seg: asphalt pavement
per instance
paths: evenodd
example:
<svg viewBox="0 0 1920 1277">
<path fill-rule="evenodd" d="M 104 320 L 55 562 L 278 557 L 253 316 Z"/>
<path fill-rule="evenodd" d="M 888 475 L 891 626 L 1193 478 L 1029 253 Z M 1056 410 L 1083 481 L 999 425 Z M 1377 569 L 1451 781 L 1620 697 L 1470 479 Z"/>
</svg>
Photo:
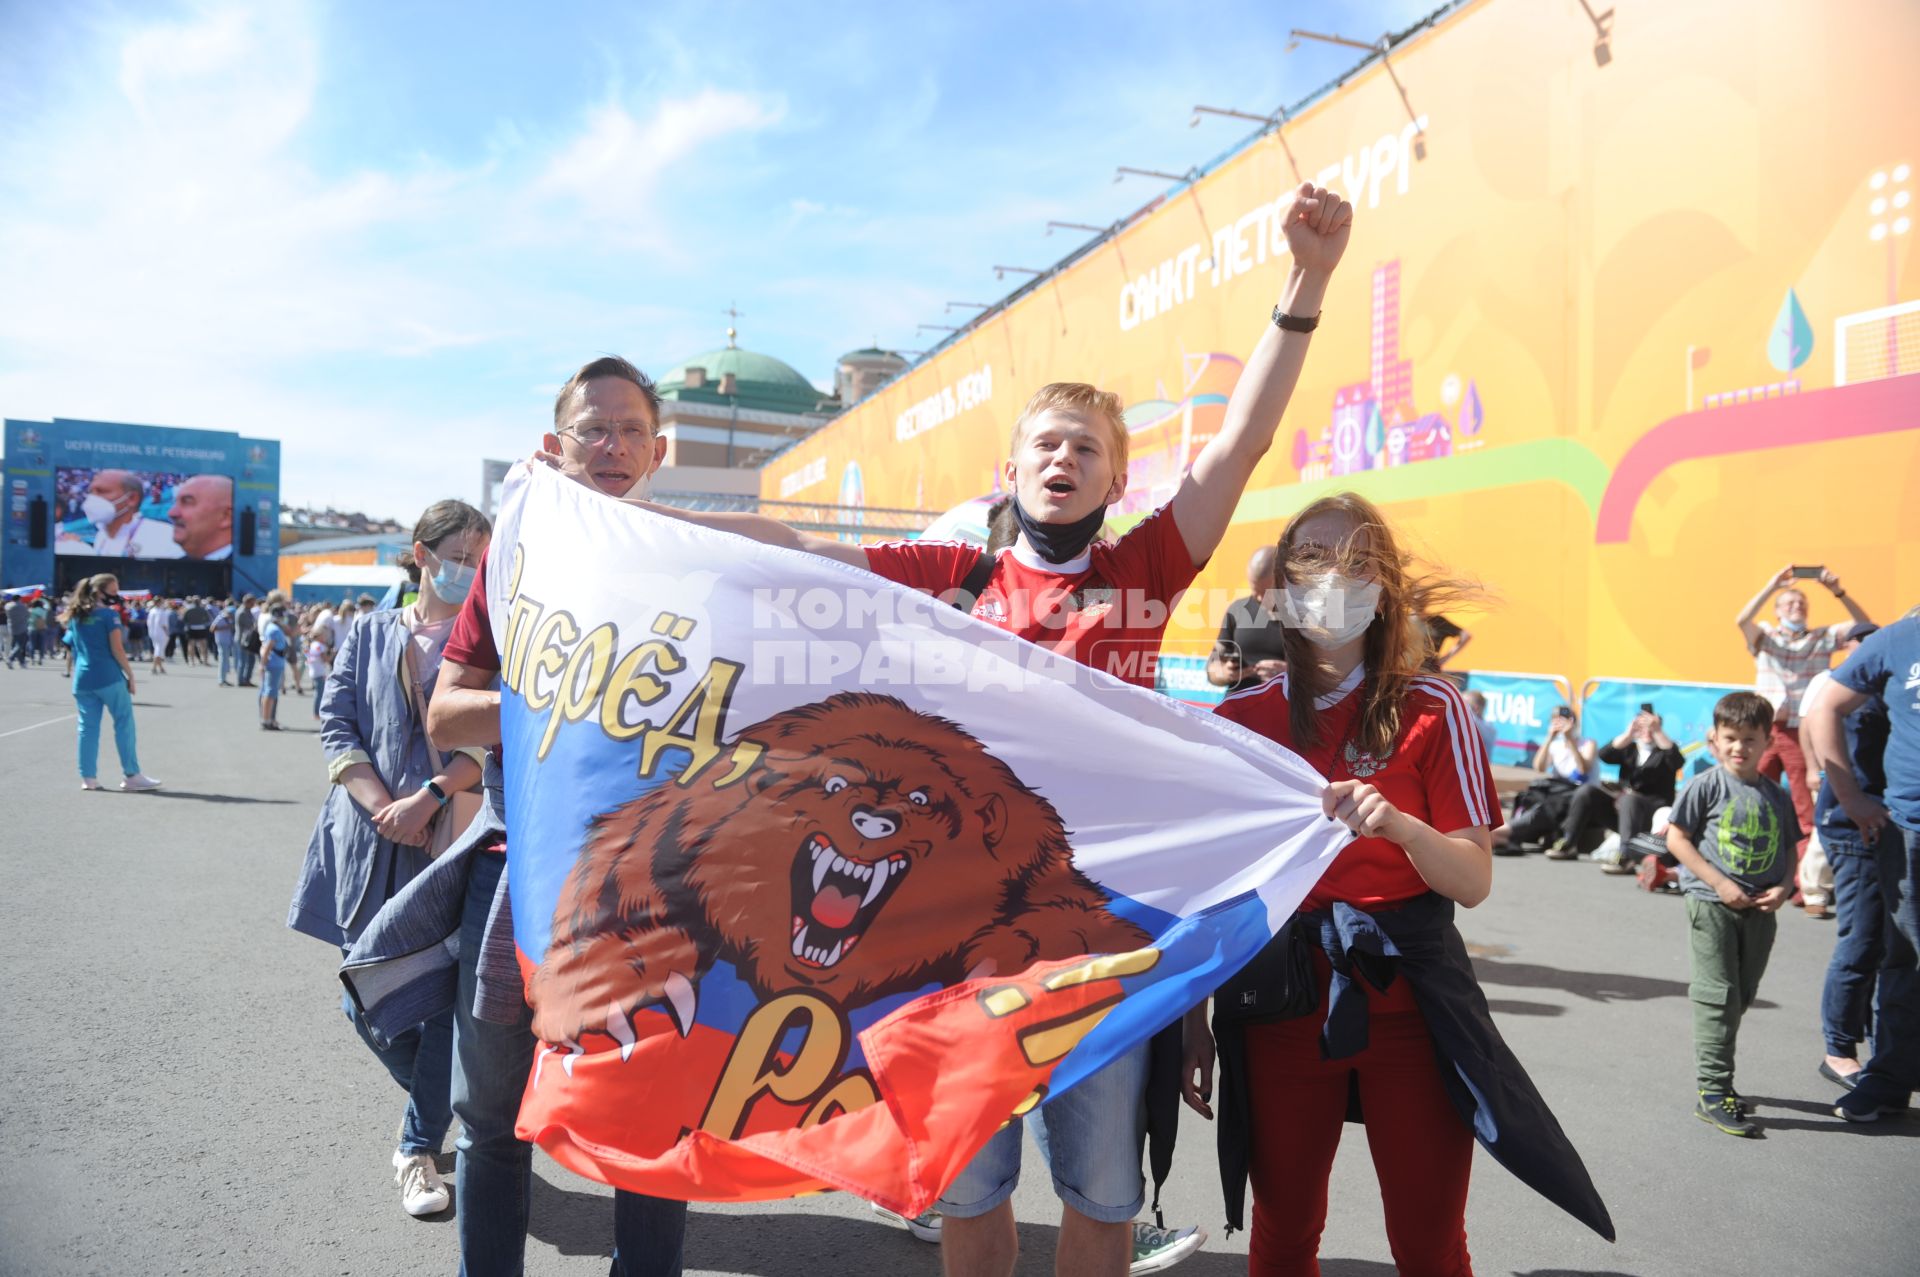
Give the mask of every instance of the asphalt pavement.
<svg viewBox="0 0 1920 1277">
<path fill-rule="evenodd" d="M 0 672 L 0 1087 L 0 1274 L 415 1274 L 457 1270 L 452 1214 L 421 1221 L 402 1214 L 389 1163 L 403 1098 L 341 1017 L 334 951 L 284 928 L 289 894 L 326 782 L 307 699 L 283 698 L 281 735 L 256 730 L 250 691 L 218 687 L 210 670 L 178 668 L 167 676 L 140 675 L 136 697 L 141 763 L 167 787 L 148 796 L 78 790 L 71 697 L 56 668 Z M 1912 1274 L 1920 1270 L 1920 1117 L 1849 1128 L 1827 1111 L 1835 1089 L 1819 1077 L 1818 999 L 1834 927 L 1790 911 L 1740 1043 L 1739 1087 L 1756 1105 L 1766 1138 L 1744 1142 L 1693 1118 L 1685 924 L 1679 899 L 1650 897 L 1587 864 L 1531 858 L 1498 860 L 1494 896 L 1460 921 L 1502 1029 L 1584 1156 L 1621 1235 L 1609 1246 L 1479 1155 L 1466 1221 L 1477 1272 L 1520 1277 L 1756 1273 Z M 876 1220 L 863 1203 L 832 1195 L 751 1207 L 695 1206 L 687 1240 L 689 1274 L 935 1275 L 936 1249 Z M 607 1192 L 537 1155 L 527 1272 L 536 1276 L 605 1273 L 612 1224 Z M 1372 1277 L 1393 1272 L 1362 1130 L 1348 1126 L 1333 1177 L 1322 1264 L 1329 1277 Z M 1186 1277 L 1244 1273 L 1246 1234 L 1225 1238 L 1211 1128 L 1189 1113 L 1163 1203 L 1169 1223 L 1199 1223 L 1213 1235 L 1205 1251 L 1174 1270 Z M 1017 1199 L 1025 1274 L 1050 1273 L 1058 1210 L 1033 1148 Z M 110 738 L 103 744 L 102 777 L 117 776 Z"/>
</svg>

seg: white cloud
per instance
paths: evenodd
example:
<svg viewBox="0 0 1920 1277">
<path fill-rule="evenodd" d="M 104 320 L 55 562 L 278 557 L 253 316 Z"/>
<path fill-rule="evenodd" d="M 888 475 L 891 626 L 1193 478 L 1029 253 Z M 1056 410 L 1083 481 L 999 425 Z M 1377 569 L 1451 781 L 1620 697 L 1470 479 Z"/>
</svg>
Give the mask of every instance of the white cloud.
<svg viewBox="0 0 1920 1277">
<path fill-rule="evenodd" d="M 531 188 L 535 199 L 564 205 L 624 239 L 651 242 L 654 233 L 645 214 L 655 207 L 664 181 L 705 146 L 731 134 L 759 131 L 778 123 L 785 113 L 784 104 L 746 94 L 709 88 L 688 96 L 665 99 L 650 113 L 639 117 L 618 100 L 606 101 L 589 112 L 582 132 L 555 155 Z"/>
<path fill-rule="evenodd" d="M 305 10 L 289 5 L 203 10 L 190 19 L 110 32 L 106 84 L 83 75 L 0 136 L 0 408 L 13 417 L 65 416 L 233 429 L 283 439 L 283 486 L 290 499 L 357 502 L 398 515 L 438 494 L 476 491 L 479 456 L 522 452 L 539 430 L 545 407 L 510 391 L 498 412 L 473 412 L 458 402 L 420 413 L 348 381 L 313 393 L 314 368 L 331 357 L 388 385 L 397 380 L 390 362 L 492 346 L 517 387 L 554 345 L 594 353 L 670 324 L 676 311 L 576 293 L 539 280 L 540 247 L 564 245 L 587 222 L 598 239 L 637 248 L 660 240 L 658 187 L 668 170 L 697 170 L 704 146 L 779 121 L 781 104 L 711 88 L 644 106 L 608 99 L 556 142 L 507 119 L 482 124 L 482 160 L 461 168 L 426 157 L 389 170 L 325 171 L 315 160 L 324 49 Z M 431 400 L 433 387 L 457 378 L 466 403 L 485 398 L 469 377 L 437 367 L 408 398 Z"/>
</svg>

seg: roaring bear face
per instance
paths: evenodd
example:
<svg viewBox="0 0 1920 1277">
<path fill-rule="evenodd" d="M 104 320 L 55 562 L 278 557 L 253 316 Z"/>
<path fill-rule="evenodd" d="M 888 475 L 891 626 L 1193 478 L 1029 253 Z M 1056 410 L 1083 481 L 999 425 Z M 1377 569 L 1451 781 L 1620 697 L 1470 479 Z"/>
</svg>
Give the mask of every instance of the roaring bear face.
<svg viewBox="0 0 1920 1277">
<path fill-rule="evenodd" d="M 742 734 L 764 750 L 746 776 L 721 780 L 711 771 L 686 788 L 671 782 L 596 818 L 555 908 L 551 942 L 529 988 L 536 1034 L 550 1042 L 571 1041 L 586 1029 L 616 1031 L 623 1017 L 641 1007 L 665 1003 L 684 1035 L 696 1019 L 697 981 L 717 961 L 727 961 L 761 996 L 806 988 L 849 1010 L 928 983 L 954 984 L 974 974 L 1022 971 L 1034 960 L 1128 951 L 1148 942 L 1144 931 L 1110 912 L 1105 894 L 1074 867 L 1065 832 L 1054 809 L 960 727 L 888 697 L 850 692 L 772 716 Z"/>
<path fill-rule="evenodd" d="M 962 729 L 887 697 L 850 693 L 779 715 L 750 730 L 768 749 L 746 784 L 753 798 L 734 813 L 726 833 L 705 842 L 685 874 L 743 977 L 763 991 L 808 986 L 846 1007 L 937 978 L 958 979 L 966 973 L 947 969 L 985 920 L 983 900 L 1000 909 L 1044 862 L 1070 856 L 1061 822 L 1050 806 Z"/>
</svg>

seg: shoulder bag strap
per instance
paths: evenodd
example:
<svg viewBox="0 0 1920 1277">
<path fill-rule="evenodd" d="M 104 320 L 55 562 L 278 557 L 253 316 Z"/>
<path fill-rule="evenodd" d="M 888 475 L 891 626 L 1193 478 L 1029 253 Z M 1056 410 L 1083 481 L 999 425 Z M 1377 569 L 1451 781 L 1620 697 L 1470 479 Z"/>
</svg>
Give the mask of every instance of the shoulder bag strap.
<svg viewBox="0 0 1920 1277">
<path fill-rule="evenodd" d="M 952 605 L 964 613 L 970 613 L 989 582 L 996 564 L 996 557 L 983 549 L 956 592 L 949 597 Z"/>
</svg>

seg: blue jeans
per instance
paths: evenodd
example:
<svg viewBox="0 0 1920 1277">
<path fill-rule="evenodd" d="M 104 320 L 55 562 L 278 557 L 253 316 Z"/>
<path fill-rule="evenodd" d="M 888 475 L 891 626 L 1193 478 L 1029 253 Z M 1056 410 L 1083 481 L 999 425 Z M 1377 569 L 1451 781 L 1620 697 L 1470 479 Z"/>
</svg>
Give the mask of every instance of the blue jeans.
<svg viewBox="0 0 1920 1277">
<path fill-rule="evenodd" d="M 439 1153 L 451 1123 L 452 1019 L 451 1009 L 393 1038 L 385 1048 L 378 1045 L 349 997 L 343 994 L 343 1010 L 356 1032 L 408 1096 L 397 1149 L 404 1154 Z"/>
<path fill-rule="evenodd" d="M 1876 975 L 1884 953 L 1884 913 L 1875 856 L 1855 830 L 1822 826 L 1818 834 L 1832 870 L 1836 923 L 1835 944 L 1823 988 L 1821 1011 L 1827 1053 L 1840 1058 L 1854 1058 L 1859 1044 L 1869 1039 Z"/>
<path fill-rule="evenodd" d="M 227 683 L 230 673 L 236 668 L 236 651 L 234 642 L 230 631 L 215 631 L 215 640 L 219 658 L 219 681 Z"/>
<path fill-rule="evenodd" d="M 238 669 L 238 681 L 243 684 L 252 680 L 257 658 L 256 654 L 241 646 L 237 651 Z"/>
<path fill-rule="evenodd" d="M 472 1013 L 478 958 L 495 889 L 506 865 L 503 854 L 474 852 L 458 941 L 460 956 L 453 1021 L 452 1108 L 462 1121 L 456 1181 L 462 1277 L 517 1276 L 522 1273 L 530 1197 L 531 1146 L 515 1137 L 514 1126 L 536 1046 L 529 1010 L 515 1026 L 479 1020 Z M 616 1190 L 614 1206 L 614 1252 L 610 1269 L 611 1277 L 680 1277 L 687 1204 Z"/>
<path fill-rule="evenodd" d="M 1145 1095 L 1149 1056 L 1148 1044 L 1142 1043 L 1027 1117 L 1043 1156 L 1050 1166 L 1056 1195 L 1067 1205 L 1098 1223 L 1126 1223 L 1137 1215 L 1145 1201 L 1141 1161 L 1145 1131 Z M 936 1204 L 940 1214 L 969 1219 L 985 1215 L 1009 1199 L 1019 1180 L 1022 1149 L 1022 1124 L 1014 1121 L 996 1133 L 947 1188 Z"/>
<path fill-rule="evenodd" d="M 131 696 L 124 681 L 117 681 L 106 686 L 89 690 L 75 689 L 73 693 L 78 713 L 78 765 L 81 778 L 96 778 L 103 715 L 110 713 L 114 723 L 115 744 L 123 773 L 129 777 L 140 772 L 136 747 L 136 733 Z"/>
<path fill-rule="evenodd" d="M 1920 945 L 1920 832 L 1889 822 L 1873 845 L 1886 922 L 1885 953 L 1879 973 L 1873 1052 L 1860 1075 L 1855 1090 L 1887 1104 L 1905 1104 L 1920 1085 L 1920 974 L 1916 960 Z"/>
</svg>

